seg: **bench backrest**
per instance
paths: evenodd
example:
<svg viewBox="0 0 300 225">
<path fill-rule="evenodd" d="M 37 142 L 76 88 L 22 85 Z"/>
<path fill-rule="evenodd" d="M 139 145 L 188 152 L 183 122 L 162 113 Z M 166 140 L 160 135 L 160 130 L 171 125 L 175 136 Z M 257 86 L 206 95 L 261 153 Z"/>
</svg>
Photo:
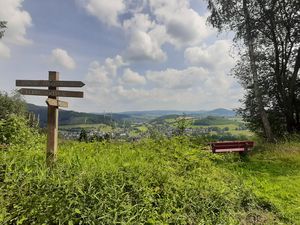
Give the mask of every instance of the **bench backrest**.
<svg viewBox="0 0 300 225">
<path fill-rule="evenodd" d="M 211 146 L 216 149 L 220 149 L 235 148 L 252 148 L 254 146 L 254 142 L 252 141 L 225 141 L 223 142 L 215 142 L 211 143 Z"/>
<path fill-rule="evenodd" d="M 254 142 L 252 141 L 225 141 L 223 142 L 216 142 L 210 143 L 212 150 L 215 154 L 217 151 L 215 150 L 218 150 L 218 152 L 228 152 L 237 151 L 241 152 L 242 151 L 246 151 L 254 146 Z"/>
</svg>

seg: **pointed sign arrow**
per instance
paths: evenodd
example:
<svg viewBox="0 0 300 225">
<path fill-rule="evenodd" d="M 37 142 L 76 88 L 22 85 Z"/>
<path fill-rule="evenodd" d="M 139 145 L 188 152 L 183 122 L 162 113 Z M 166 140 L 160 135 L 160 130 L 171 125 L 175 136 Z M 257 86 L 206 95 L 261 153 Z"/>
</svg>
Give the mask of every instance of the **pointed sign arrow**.
<svg viewBox="0 0 300 225">
<path fill-rule="evenodd" d="M 55 99 L 49 98 L 46 100 L 47 105 L 50 106 L 59 107 L 68 108 L 68 102 L 63 101 Z"/>
<path fill-rule="evenodd" d="M 59 81 L 41 80 L 16 80 L 16 86 L 20 86 L 37 87 L 83 87 L 85 84 L 81 81 Z"/>
<path fill-rule="evenodd" d="M 73 91 L 67 91 L 53 90 L 35 89 L 22 88 L 18 90 L 19 93 L 25 95 L 32 95 L 45 96 L 64 97 L 68 97 L 83 98 L 83 92 Z"/>
</svg>

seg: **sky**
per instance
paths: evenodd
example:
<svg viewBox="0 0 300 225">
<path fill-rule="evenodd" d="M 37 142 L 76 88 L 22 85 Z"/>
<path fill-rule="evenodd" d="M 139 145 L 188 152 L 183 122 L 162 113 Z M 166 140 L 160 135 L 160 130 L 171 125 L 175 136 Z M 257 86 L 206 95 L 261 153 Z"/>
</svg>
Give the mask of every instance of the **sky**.
<svg viewBox="0 0 300 225">
<path fill-rule="evenodd" d="M 59 71 L 61 80 L 80 80 L 85 83 L 85 87 L 73 89 L 84 91 L 84 99 L 60 98 L 69 102 L 69 109 L 86 112 L 111 112 L 154 110 L 208 110 L 221 107 L 231 109 L 241 106 L 239 100 L 243 95 L 242 89 L 234 77 L 228 75 L 236 60 L 235 53 L 232 44 L 232 35 L 225 33 L 220 34 L 207 23 L 208 12 L 206 8 L 206 2 L 201 0 L 65 0 L 0 0 L 0 20 L 8 21 L 6 32 L 0 42 L 0 90 L 10 92 L 15 89 L 15 79 L 27 79 L 40 80 L 48 78 L 48 71 Z M 24 100 L 39 105 L 45 105 L 46 97 L 26 96 Z M 67 87 L 60 90 L 69 90 Z"/>
</svg>

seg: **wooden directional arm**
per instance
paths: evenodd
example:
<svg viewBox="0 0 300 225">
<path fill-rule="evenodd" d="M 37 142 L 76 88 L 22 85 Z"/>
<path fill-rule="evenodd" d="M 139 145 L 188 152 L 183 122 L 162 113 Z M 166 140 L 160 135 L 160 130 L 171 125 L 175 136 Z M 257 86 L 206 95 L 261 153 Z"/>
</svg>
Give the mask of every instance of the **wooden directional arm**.
<svg viewBox="0 0 300 225">
<path fill-rule="evenodd" d="M 83 92 L 75 91 L 67 91 L 55 90 L 51 87 L 49 87 L 49 90 L 41 89 L 36 89 L 22 88 L 18 90 L 18 92 L 24 95 L 28 95 L 43 96 L 61 97 L 68 97 L 83 98 Z"/>
<path fill-rule="evenodd" d="M 85 84 L 81 81 L 61 81 L 43 80 L 16 80 L 16 86 L 25 87 L 83 87 Z"/>
</svg>

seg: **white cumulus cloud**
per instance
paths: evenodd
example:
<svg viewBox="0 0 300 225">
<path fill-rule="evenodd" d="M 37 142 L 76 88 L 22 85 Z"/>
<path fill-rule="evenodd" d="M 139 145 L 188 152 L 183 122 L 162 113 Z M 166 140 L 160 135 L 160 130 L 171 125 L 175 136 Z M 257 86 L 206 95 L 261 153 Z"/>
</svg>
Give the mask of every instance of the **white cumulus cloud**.
<svg viewBox="0 0 300 225">
<path fill-rule="evenodd" d="M 208 37 L 215 31 L 206 25 L 206 15 L 201 15 L 191 7 L 188 0 L 180 0 L 176 1 L 164 0 L 154 0 L 142 1 L 131 0 L 125 1 L 119 0 L 109 1 L 87 0 L 81 0 L 85 9 L 100 20 L 108 25 L 118 27 L 124 31 L 128 44 L 123 57 L 131 61 L 149 61 L 164 62 L 167 58 L 167 53 L 163 50 L 164 44 L 170 44 L 178 48 L 195 45 L 203 42 Z"/>
<path fill-rule="evenodd" d="M 52 64 L 61 66 L 65 68 L 70 70 L 75 69 L 76 65 L 76 64 L 73 58 L 69 55 L 67 51 L 59 48 L 55 48 L 57 49 L 53 49 L 52 52 L 50 59 Z"/>
<path fill-rule="evenodd" d="M 232 42 L 228 40 L 218 40 L 213 44 L 208 46 L 196 47 L 191 47 L 186 49 L 184 53 L 185 60 L 190 64 L 193 65 L 202 66 L 210 69 L 221 68 L 226 69 L 224 68 L 229 68 L 229 69 L 233 66 L 235 62 L 234 58 L 230 54 L 230 53 Z"/>
<path fill-rule="evenodd" d="M 117 100 L 115 97 L 114 90 L 117 85 L 117 81 L 118 77 L 117 76 L 118 72 L 122 67 L 126 65 L 121 56 L 117 55 L 116 57 L 112 58 L 108 58 L 102 63 L 95 61 L 92 62 L 89 67 L 85 79 L 86 86 L 84 87 L 86 95 L 86 98 L 90 101 L 92 105 L 96 106 L 100 103 L 106 105 L 106 110 L 110 108 Z"/>
<path fill-rule="evenodd" d="M 138 85 L 142 85 L 146 84 L 146 79 L 142 76 L 136 72 L 135 72 L 128 68 L 127 67 L 124 71 L 122 78 L 120 79 L 121 81 L 121 83 L 127 84 Z"/>
<path fill-rule="evenodd" d="M 147 60 L 156 61 L 163 61 L 167 58 L 165 53 L 161 48 L 167 38 L 162 37 L 165 36 L 163 28 L 150 19 L 149 15 L 138 13 L 131 18 L 127 20 L 125 20 L 123 24 L 123 28 L 129 39 L 129 43 L 125 55 L 126 58 L 133 61 L 143 61 Z"/>
<path fill-rule="evenodd" d="M 206 15 L 201 15 L 190 7 L 189 0 L 180 0 L 176 1 L 164 0 L 150 0 L 150 6 L 154 15 L 156 16 L 156 20 L 161 24 L 165 26 L 170 39 L 169 42 L 177 46 L 177 47 L 189 45 L 193 45 L 201 42 L 215 32 L 212 29 L 206 25 Z"/>
<path fill-rule="evenodd" d="M 117 72 L 118 69 L 128 64 L 126 63 L 125 63 L 122 57 L 123 56 L 118 55 L 113 58 L 106 58 L 104 65 L 104 67 L 108 74 L 113 75 L 111 76 L 116 76 Z"/>
<path fill-rule="evenodd" d="M 9 45 L 27 45 L 33 42 L 26 37 L 27 30 L 32 24 L 32 19 L 30 15 L 27 11 L 23 10 L 22 7 L 23 0 L 0 0 L 0 21 L 7 21 L 7 27 L 4 36 L 1 41 L 0 46 L 0 58 L 10 58 L 11 54 L 10 50 Z"/>
<path fill-rule="evenodd" d="M 22 6 L 23 0 L 1 0 L 0 3 L 0 19 L 4 21 L 7 21 L 7 29 L 5 33 L 4 40 L 10 43 L 21 45 L 31 44 L 31 41 L 26 38 L 26 34 L 27 28 L 31 26 L 32 24 L 32 20 L 30 14 L 26 11 L 22 9 Z"/>
<path fill-rule="evenodd" d="M 117 74 L 119 69 L 127 65 L 123 60 L 123 58 L 119 55 L 118 55 L 113 58 L 106 58 L 103 64 L 97 61 L 93 61 L 90 65 L 88 71 L 89 69 L 89 71 L 86 77 L 87 82 L 93 87 L 97 88 L 98 87 L 107 87 L 111 84 L 114 79 L 117 79 Z"/>
<path fill-rule="evenodd" d="M 164 61 L 166 58 L 166 54 L 161 48 L 161 47 L 157 41 L 146 32 L 142 31 L 135 31 L 131 33 L 130 42 L 125 56 L 130 60 L 136 61 L 145 60 L 160 61 Z"/>
<path fill-rule="evenodd" d="M 208 76 L 208 72 L 202 68 L 200 67 L 190 67 L 183 70 L 180 70 L 169 68 L 165 70 L 161 71 L 148 71 L 146 74 L 147 79 L 150 81 L 154 82 L 158 87 L 172 89 L 176 90 L 177 89 L 186 89 L 201 85 L 207 78 Z"/>
<path fill-rule="evenodd" d="M 107 1 L 101 0 L 84 0 L 81 2 L 85 5 L 84 6 L 88 13 L 96 17 L 102 22 L 110 26 L 119 26 L 118 15 L 124 11 L 126 6 L 123 0 L 111 0 Z"/>
<path fill-rule="evenodd" d="M 87 84 L 86 95 L 87 99 L 95 108 L 103 110 L 121 111 L 132 110 L 170 109 L 179 107 L 186 110 L 192 110 L 206 109 L 220 107 L 236 107 L 239 99 L 243 94 L 242 90 L 233 77 L 227 76 L 226 71 L 217 67 L 213 69 L 208 69 L 201 66 L 191 66 L 184 69 L 179 69 L 169 68 L 162 70 L 150 70 L 143 73 L 139 73 L 129 68 L 127 63 L 117 68 L 118 73 L 114 76 L 107 71 L 106 59 L 102 64 L 95 62 L 91 64 L 87 76 Z M 127 68 L 123 69 L 124 65 Z"/>
</svg>

